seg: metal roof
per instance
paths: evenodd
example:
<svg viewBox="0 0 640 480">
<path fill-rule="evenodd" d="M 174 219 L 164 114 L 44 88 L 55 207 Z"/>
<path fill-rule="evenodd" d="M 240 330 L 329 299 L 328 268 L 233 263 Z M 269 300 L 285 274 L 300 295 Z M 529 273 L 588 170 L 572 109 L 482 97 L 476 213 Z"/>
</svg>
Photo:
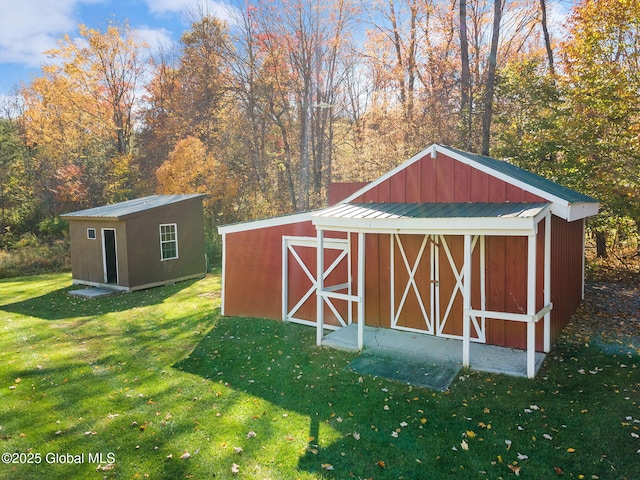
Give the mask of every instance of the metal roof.
<svg viewBox="0 0 640 480">
<path fill-rule="evenodd" d="M 130 215 L 164 206 L 195 198 L 207 196 L 204 194 L 176 194 L 172 195 L 155 195 L 117 203 L 88 209 L 64 214 L 60 216 L 71 220 L 81 218 L 96 218 L 114 220 L 118 220 Z"/>
<path fill-rule="evenodd" d="M 413 233 L 421 232 L 426 233 L 431 232 L 445 234 L 526 235 L 535 234 L 538 222 L 546 215 L 550 208 L 551 203 L 481 203 L 367 203 L 339 204 L 314 213 L 311 220 L 318 229 L 334 229 L 340 231 L 357 231 Z"/>
</svg>

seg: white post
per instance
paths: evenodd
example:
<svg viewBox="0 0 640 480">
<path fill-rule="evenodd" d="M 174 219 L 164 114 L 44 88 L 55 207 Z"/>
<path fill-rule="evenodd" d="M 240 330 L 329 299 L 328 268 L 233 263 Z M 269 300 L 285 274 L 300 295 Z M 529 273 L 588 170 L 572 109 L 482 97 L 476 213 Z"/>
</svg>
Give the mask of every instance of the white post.
<svg viewBox="0 0 640 480">
<path fill-rule="evenodd" d="M 352 233 L 348 232 L 346 234 L 347 241 L 348 255 L 347 261 L 348 275 L 348 294 L 350 298 L 348 302 L 348 325 L 351 325 L 353 322 L 353 302 L 351 298 L 352 294 L 352 285 L 353 281 L 352 268 L 352 263 L 351 234 Z"/>
<path fill-rule="evenodd" d="M 226 235 L 224 232 L 222 235 L 222 285 L 221 306 L 221 310 L 220 315 L 225 317 L 225 305 L 226 283 L 226 254 L 227 250 L 226 241 Z"/>
<path fill-rule="evenodd" d="M 550 211 L 545 218 L 545 231 L 544 254 L 544 308 L 551 303 L 551 226 L 552 220 Z M 551 349 L 551 313 L 549 312 L 544 315 L 544 352 L 549 353 Z"/>
<path fill-rule="evenodd" d="M 470 317 L 467 311 L 471 309 L 471 236 L 467 234 L 468 235 L 464 235 L 464 252 L 463 275 L 463 366 L 467 369 L 470 365 Z"/>
<path fill-rule="evenodd" d="M 483 234 L 479 239 L 480 243 L 480 281 L 481 303 L 481 310 L 486 312 L 486 238 Z M 486 343 L 486 317 L 482 316 L 481 319 L 481 326 L 484 337 Z"/>
<path fill-rule="evenodd" d="M 537 235 L 528 235 L 528 256 L 527 279 L 527 315 L 535 315 L 536 311 L 536 243 Z M 535 331 L 536 323 L 532 320 L 527 321 L 527 376 L 532 379 L 535 375 Z"/>
<path fill-rule="evenodd" d="M 585 236 L 586 232 L 586 217 L 582 221 L 582 237 L 581 235 L 582 241 L 582 283 L 581 281 L 582 288 L 581 295 L 581 299 L 584 300 L 585 296 L 585 278 L 586 256 L 586 240 Z"/>
<path fill-rule="evenodd" d="M 395 253 L 395 238 L 393 232 L 390 235 L 390 326 L 394 326 L 395 314 Z"/>
<path fill-rule="evenodd" d="M 282 238 L 282 276 L 281 280 L 282 290 L 281 302 L 282 300 L 282 321 L 287 321 L 288 307 L 288 243 L 286 238 Z"/>
<path fill-rule="evenodd" d="M 316 307 L 317 339 L 317 347 L 322 345 L 324 322 L 324 301 L 321 293 L 323 289 L 324 265 L 324 231 L 318 228 L 317 233 L 317 256 L 316 279 Z"/>
<path fill-rule="evenodd" d="M 361 352 L 363 350 L 364 342 L 365 307 L 365 232 L 358 232 L 358 348 Z"/>
</svg>

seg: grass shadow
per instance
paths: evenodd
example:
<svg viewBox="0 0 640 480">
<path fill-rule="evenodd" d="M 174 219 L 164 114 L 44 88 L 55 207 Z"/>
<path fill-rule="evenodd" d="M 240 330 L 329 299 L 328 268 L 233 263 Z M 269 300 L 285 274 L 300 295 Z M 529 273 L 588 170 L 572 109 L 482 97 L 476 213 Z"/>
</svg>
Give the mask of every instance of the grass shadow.
<svg viewBox="0 0 640 480">
<path fill-rule="evenodd" d="M 298 452 L 297 470 L 323 478 L 372 478 L 381 479 L 428 478 L 497 478 L 512 475 L 517 466 L 533 478 L 546 478 L 555 475 L 553 466 L 576 475 L 587 473 L 604 478 L 610 468 L 629 471 L 629 462 L 637 464 L 638 459 L 629 459 L 628 430 L 606 432 L 607 442 L 617 446 L 603 455 L 603 444 L 586 439 L 593 432 L 604 434 L 604 425 L 620 424 L 620 408 L 629 402 L 620 391 L 637 392 L 640 384 L 632 381 L 637 357 L 612 358 L 585 348 L 558 348 L 534 380 L 475 372 L 463 372 L 446 393 L 418 388 L 346 370 L 355 355 L 315 347 L 315 330 L 303 326 L 268 320 L 237 318 L 221 318 L 216 326 L 205 335 L 189 356 L 174 365 L 179 370 L 268 402 L 278 410 L 297 413 L 307 419 L 308 441 L 304 450 Z M 263 418 L 258 414 L 254 423 L 269 432 L 275 420 Z M 267 441 L 283 443 L 280 438 L 274 437 Z M 591 423 L 586 427 L 587 416 Z"/>
<path fill-rule="evenodd" d="M 120 312 L 161 303 L 168 298 L 183 290 L 188 288 L 195 283 L 197 279 L 158 287 L 126 293 L 120 293 L 110 296 L 91 299 L 86 299 L 70 295 L 69 292 L 78 288 L 73 286 L 57 289 L 41 295 L 14 302 L 0 305 L 0 310 L 7 312 L 34 317 L 46 320 L 59 320 L 97 316 L 112 312 Z"/>
</svg>

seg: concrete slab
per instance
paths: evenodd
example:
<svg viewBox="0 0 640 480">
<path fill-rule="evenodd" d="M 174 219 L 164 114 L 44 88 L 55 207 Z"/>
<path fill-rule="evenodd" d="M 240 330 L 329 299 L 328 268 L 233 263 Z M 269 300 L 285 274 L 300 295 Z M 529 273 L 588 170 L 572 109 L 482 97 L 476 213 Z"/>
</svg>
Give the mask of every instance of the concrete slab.
<svg viewBox="0 0 640 480">
<path fill-rule="evenodd" d="M 424 358 L 418 359 L 409 355 L 402 355 L 392 356 L 380 353 L 367 352 L 360 355 L 347 365 L 348 369 L 359 373 L 388 379 L 409 385 L 441 391 L 446 391 L 459 372 L 462 365 L 444 361 L 432 361 Z"/>
<path fill-rule="evenodd" d="M 70 291 L 67 293 L 70 295 L 88 299 L 109 296 L 120 292 L 110 289 L 95 287 L 91 287 L 83 289 Z"/>
<path fill-rule="evenodd" d="M 425 376 L 423 372 L 433 371 L 434 367 L 444 370 L 459 370 L 462 366 L 462 340 L 452 339 L 423 334 L 380 328 L 364 327 L 364 346 L 363 355 L 379 357 L 381 365 L 390 359 L 396 358 L 405 363 L 410 362 L 423 367 L 424 371 L 416 377 Z M 470 348 L 470 366 L 472 370 L 523 377 L 527 377 L 526 352 L 522 350 L 482 344 L 472 342 Z M 328 334 L 323 340 L 323 346 L 354 352 L 358 351 L 357 346 L 357 323 Z M 545 354 L 536 352 L 535 365 L 537 373 L 545 358 Z M 449 382 L 455 378 L 455 373 Z"/>
</svg>

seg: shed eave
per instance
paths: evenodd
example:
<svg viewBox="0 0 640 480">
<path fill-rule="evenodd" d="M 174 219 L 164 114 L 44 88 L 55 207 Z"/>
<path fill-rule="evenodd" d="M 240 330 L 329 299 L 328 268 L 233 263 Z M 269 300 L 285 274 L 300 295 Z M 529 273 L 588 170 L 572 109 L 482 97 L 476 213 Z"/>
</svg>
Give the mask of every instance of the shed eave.
<svg viewBox="0 0 640 480">
<path fill-rule="evenodd" d="M 567 207 L 568 212 L 566 220 L 570 222 L 583 219 L 592 216 L 596 216 L 599 212 L 600 203 L 589 203 L 584 202 L 571 204 Z"/>
<path fill-rule="evenodd" d="M 353 218 L 313 217 L 312 221 L 317 230 L 342 231 L 372 233 L 427 234 L 470 235 L 505 236 L 521 236 L 536 235 L 537 227 L 542 215 L 538 215 L 534 217 L 518 218 L 507 217 L 441 218 L 416 219 L 412 218 Z"/>
<path fill-rule="evenodd" d="M 300 213 L 255 220 L 232 224 L 224 225 L 218 227 L 218 233 L 222 235 L 253 230 L 292 224 L 311 220 L 311 216 L 313 212 L 305 212 Z"/>
</svg>

